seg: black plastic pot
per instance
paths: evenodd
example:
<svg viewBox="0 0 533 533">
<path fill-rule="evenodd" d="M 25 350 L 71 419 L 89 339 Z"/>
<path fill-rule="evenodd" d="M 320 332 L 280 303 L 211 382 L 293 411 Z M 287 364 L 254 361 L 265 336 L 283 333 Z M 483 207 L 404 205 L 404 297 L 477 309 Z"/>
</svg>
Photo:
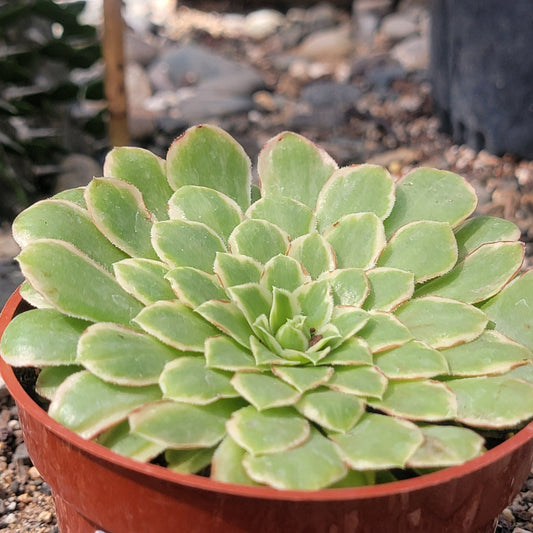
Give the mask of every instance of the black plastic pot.
<svg viewBox="0 0 533 533">
<path fill-rule="evenodd" d="M 508 152 L 526 158 L 533 158 L 533 1 L 527 0 L 431 0 L 431 51 L 430 68 L 436 112 L 441 120 L 442 129 L 453 136 L 453 141 L 459 144 L 465 143 L 477 150 L 485 149 L 498 155 Z"/>
</svg>

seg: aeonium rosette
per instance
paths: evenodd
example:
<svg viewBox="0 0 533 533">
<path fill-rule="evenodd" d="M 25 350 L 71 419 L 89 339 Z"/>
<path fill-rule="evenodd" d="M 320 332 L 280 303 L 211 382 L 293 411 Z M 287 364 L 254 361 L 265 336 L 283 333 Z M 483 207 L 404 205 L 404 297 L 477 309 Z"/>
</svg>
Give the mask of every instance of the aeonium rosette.
<svg viewBox="0 0 533 533">
<path fill-rule="evenodd" d="M 191 473 L 207 470 L 212 478 L 232 483 L 268 485 L 280 489 L 309 489 L 363 485 L 393 479 L 395 469 L 422 471 L 459 464 L 484 452 L 484 438 L 475 430 L 516 428 L 533 416 L 533 317 L 533 273 L 518 276 L 524 253 L 518 228 L 509 221 L 485 216 L 469 218 L 478 204 L 473 188 L 457 174 L 425 168 L 415 169 L 396 183 L 386 169 L 373 165 L 338 166 L 326 152 L 298 134 L 284 132 L 267 142 L 258 159 L 259 188 L 251 185 L 251 163 L 240 145 L 218 127 L 203 125 L 189 129 L 171 145 L 166 161 L 141 148 L 114 148 L 106 158 L 103 178 L 95 178 L 86 188 L 70 190 L 28 208 L 14 221 L 13 233 L 22 250 L 17 259 L 26 278 L 21 293 L 36 309 L 20 314 L 9 325 L 1 341 L 2 356 L 12 365 L 40 368 L 35 390 L 50 402 L 49 414 L 68 428 L 123 454 L 145 462 L 163 454 L 169 469 Z"/>
</svg>

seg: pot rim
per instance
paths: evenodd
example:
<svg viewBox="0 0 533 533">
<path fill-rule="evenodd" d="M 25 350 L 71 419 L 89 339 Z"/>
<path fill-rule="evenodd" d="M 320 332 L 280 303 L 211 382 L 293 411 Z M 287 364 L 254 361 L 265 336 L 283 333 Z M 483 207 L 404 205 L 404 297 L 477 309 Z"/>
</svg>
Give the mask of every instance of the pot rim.
<svg viewBox="0 0 533 533">
<path fill-rule="evenodd" d="M 85 453 L 96 457 L 100 460 L 143 475 L 158 478 L 163 481 L 208 491 L 250 498 L 269 500 L 304 501 L 342 501 L 362 499 L 372 499 L 390 496 L 391 494 L 413 492 L 451 481 L 480 470 L 510 454 L 533 438 L 533 421 L 507 440 L 481 455 L 460 465 L 449 467 L 439 471 L 404 480 L 369 486 L 313 490 L 280 490 L 269 487 L 242 485 L 221 482 L 193 474 L 181 474 L 161 466 L 137 461 L 114 452 L 97 443 L 84 439 L 53 419 L 33 401 L 20 384 L 11 367 L 0 357 L 0 374 L 13 398 L 31 416 L 38 420 L 46 429 Z M 23 301 L 18 288 L 10 297 L 0 313 L 0 337 L 13 317 L 19 305 Z"/>
</svg>

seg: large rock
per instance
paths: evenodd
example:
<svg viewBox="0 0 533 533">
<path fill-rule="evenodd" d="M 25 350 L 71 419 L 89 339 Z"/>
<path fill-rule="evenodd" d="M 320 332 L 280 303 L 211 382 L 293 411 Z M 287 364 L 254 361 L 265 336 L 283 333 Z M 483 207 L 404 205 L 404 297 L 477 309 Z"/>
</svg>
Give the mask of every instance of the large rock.
<svg viewBox="0 0 533 533">
<path fill-rule="evenodd" d="M 352 53 L 354 49 L 354 43 L 351 34 L 351 25 L 345 24 L 334 28 L 315 32 L 305 38 L 295 51 L 296 55 L 313 61 L 322 62 L 327 62 L 340 60 L 349 57 Z"/>
</svg>

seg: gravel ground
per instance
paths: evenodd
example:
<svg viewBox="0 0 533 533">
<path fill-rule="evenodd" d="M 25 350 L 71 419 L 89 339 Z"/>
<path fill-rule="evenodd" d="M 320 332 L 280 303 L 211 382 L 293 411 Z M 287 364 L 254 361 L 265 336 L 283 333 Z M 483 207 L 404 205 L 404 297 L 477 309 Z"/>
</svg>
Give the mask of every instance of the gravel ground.
<svg viewBox="0 0 533 533">
<path fill-rule="evenodd" d="M 281 31 L 256 39 L 249 36 L 243 39 L 224 33 L 226 19 L 183 7 L 175 18 L 170 16 L 163 31 L 166 37 L 205 44 L 255 67 L 266 81 L 266 89 L 253 93 L 254 107 L 252 111 L 221 116 L 215 121 L 241 141 L 250 154 L 255 154 L 266 140 L 283 129 L 294 129 L 322 145 L 343 165 L 368 161 L 386 166 L 398 178 L 415 166 L 431 166 L 453 171 L 465 176 L 476 189 L 480 200 L 477 213 L 505 217 L 519 225 L 526 248 L 525 268 L 530 266 L 533 253 L 533 162 L 506 155 L 500 157 L 454 144 L 438 130 L 439 124 L 432 114 L 430 87 L 424 64 L 403 64 L 395 59 L 403 40 L 426 36 L 427 15 L 423 1 L 402 1 L 398 15 L 403 18 L 403 32 L 389 20 L 385 22 L 386 10 L 372 15 L 377 22 L 363 41 L 359 41 L 356 57 L 296 59 L 285 58 L 291 43 L 290 22 L 298 17 L 286 15 Z M 32 465 L 24 446 L 15 406 L 0 381 L 0 530 L 7 532 L 57 533 L 58 529 L 49 487 Z M 497 533 L 533 532 L 533 475 L 512 503 L 499 517 Z M 312 107 L 304 97 L 307 84 L 331 83 L 358 88 L 358 97 L 352 105 L 336 107 L 334 100 L 324 107 L 335 110 L 329 114 Z M 18 248 L 10 237 L 10 226 L 0 226 L 0 305 L 22 280 L 13 258 Z M 306 15 L 320 31 L 327 16 L 330 24 L 347 24 L 351 15 L 345 11 L 322 7 L 299 14 L 299 25 Z M 137 143 L 163 154 L 176 132 L 168 128 L 154 131 Z M 326 94 L 332 87 L 323 84 Z M 360 12 L 362 21 L 368 13 Z"/>
</svg>

